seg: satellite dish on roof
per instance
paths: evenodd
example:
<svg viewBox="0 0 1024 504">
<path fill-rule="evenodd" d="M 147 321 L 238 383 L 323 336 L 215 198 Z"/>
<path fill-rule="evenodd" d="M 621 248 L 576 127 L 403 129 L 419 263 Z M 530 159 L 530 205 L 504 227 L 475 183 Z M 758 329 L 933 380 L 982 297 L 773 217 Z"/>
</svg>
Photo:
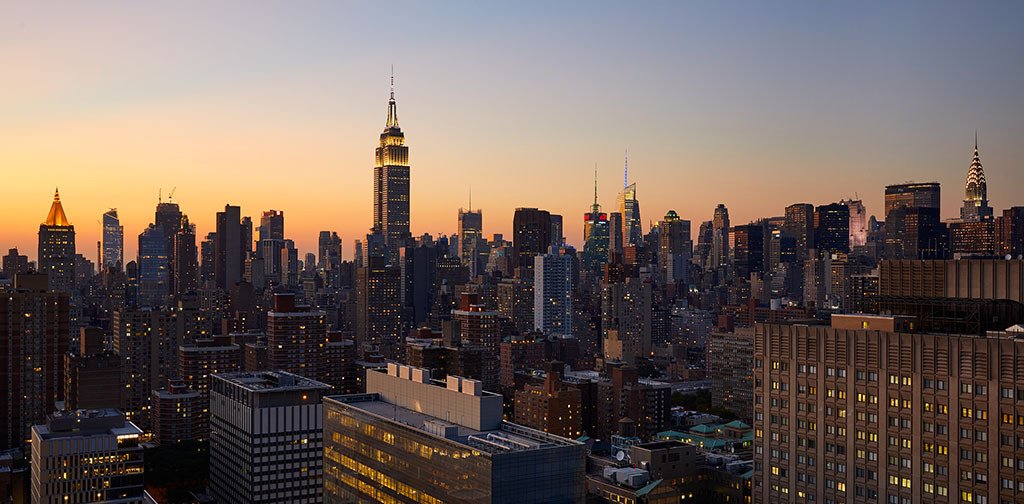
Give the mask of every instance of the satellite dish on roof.
<svg viewBox="0 0 1024 504">
<path fill-rule="evenodd" d="M 620 450 L 616 453 L 615 457 L 617 461 L 621 462 L 625 459 L 625 455 L 624 451 Z"/>
</svg>

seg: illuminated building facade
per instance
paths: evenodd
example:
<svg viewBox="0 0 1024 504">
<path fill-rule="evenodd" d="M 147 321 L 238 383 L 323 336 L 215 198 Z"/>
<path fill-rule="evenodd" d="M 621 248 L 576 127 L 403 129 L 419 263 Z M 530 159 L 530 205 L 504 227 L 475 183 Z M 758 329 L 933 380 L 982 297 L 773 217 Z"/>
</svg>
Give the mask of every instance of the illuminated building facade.
<svg viewBox="0 0 1024 504">
<path fill-rule="evenodd" d="M 48 285 L 50 290 L 73 293 L 75 278 L 75 259 L 76 251 L 74 227 L 66 216 L 61 203 L 59 192 L 55 192 L 54 199 L 46 219 L 39 227 L 38 242 L 38 272 L 48 274 Z"/>
<path fill-rule="evenodd" d="M 482 232 L 482 210 L 473 211 L 471 206 L 469 210 L 459 209 L 458 214 L 458 224 L 460 243 L 460 256 L 464 266 L 470 267 L 472 261 L 476 260 L 477 255 L 476 250 L 479 240 L 483 239 Z"/>
<path fill-rule="evenodd" d="M 722 266 L 728 266 L 730 262 L 730 244 L 729 235 L 731 230 L 728 210 L 724 204 L 719 204 L 715 207 L 712 223 L 712 240 L 711 261 L 708 268 L 713 269 Z"/>
<path fill-rule="evenodd" d="M 460 309 L 451 311 L 452 320 L 460 322 L 462 342 L 472 345 L 482 347 L 490 357 L 483 360 L 482 381 L 486 390 L 497 391 L 499 386 L 500 359 L 495 358 L 500 353 L 501 329 L 499 323 L 500 314 L 496 311 L 487 310 L 476 293 L 463 293 L 461 297 Z"/>
<path fill-rule="evenodd" d="M 159 308 L 166 305 L 168 290 L 169 259 L 163 226 L 151 224 L 138 237 L 139 304 L 143 307 Z"/>
<path fill-rule="evenodd" d="M 213 374 L 211 390 L 210 455 L 210 494 L 221 504 L 276 503 L 320 504 L 323 500 L 323 409 L 321 398 L 331 388 L 325 384 L 282 371 Z"/>
<path fill-rule="evenodd" d="M 536 503 L 565 504 L 584 502 L 584 484 L 585 446 L 581 443 L 502 420 L 502 396 L 482 390 L 480 382 L 449 375 L 445 381 L 431 380 L 428 371 L 389 363 L 387 370 L 367 370 L 366 394 L 327 397 L 324 401 L 324 503 L 376 502 L 449 504 L 504 503 L 529 504 Z"/>
<path fill-rule="evenodd" d="M 327 341 L 327 332 L 326 313 L 322 311 L 313 311 L 307 306 L 297 306 L 294 293 L 274 295 L 274 309 L 267 314 L 267 331 L 268 365 L 270 369 L 286 371 L 294 374 L 312 379 L 319 379 L 323 373 L 325 348 Z"/>
<path fill-rule="evenodd" d="M 0 300 L 0 391 L 5 395 L 0 404 L 0 450 L 21 447 L 31 437 L 31 426 L 45 421 L 47 415 L 55 409 L 55 401 L 63 399 L 64 378 L 63 353 L 69 346 L 69 294 L 47 290 L 47 276 L 42 274 L 22 274 L 15 277 L 13 290 L 4 292 Z"/>
<path fill-rule="evenodd" d="M 846 203 L 834 203 L 816 207 L 814 212 L 815 246 L 820 253 L 848 253 L 850 249 L 850 210 Z"/>
<path fill-rule="evenodd" d="M 385 128 L 380 137 L 380 143 L 375 152 L 373 214 L 373 231 L 384 236 L 392 259 L 397 256 L 397 252 L 402 242 L 410 237 L 410 173 L 408 148 L 405 144 L 404 134 L 398 124 L 394 88 L 394 78 L 392 74 L 391 95 L 388 104 L 388 116 Z"/>
<path fill-rule="evenodd" d="M 152 426 L 153 442 L 158 445 L 174 444 L 197 440 L 204 440 L 208 438 L 207 417 L 205 413 L 208 409 L 198 392 L 189 388 L 184 381 L 171 378 L 163 389 L 152 391 Z"/>
<path fill-rule="evenodd" d="M 31 482 L 32 502 L 41 504 L 76 503 L 96 503 L 143 504 L 144 500 L 144 474 L 143 447 L 138 443 L 142 431 L 115 409 L 59 411 L 49 416 L 46 422 L 32 427 Z"/>
<path fill-rule="evenodd" d="M 802 260 L 807 258 L 808 250 L 815 248 L 814 237 L 814 223 L 813 219 L 814 211 L 813 205 L 805 203 L 798 203 L 787 206 L 785 210 L 785 219 L 783 227 L 785 233 L 794 238 L 797 258 Z"/>
<path fill-rule="evenodd" d="M 855 247 L 864 247 L 867 243 L 867 236 L 868 232 L 867 225 L 867 217 L 866 210 L 861 200 L 846 200 L 840 202 L 847 205 L 849 212 L 849 246 L 851 250 Z"/>
<path fill-rule="evenodd" d="M 940 184 L 935 182 L 929 183 L 911 183 L 890 185 L 885 187 L 884 207 L 886 223 L 888 223 L 890 213 L 897 208 L 908 208 L 919 207 L 940 209 Z"/>
<path fill-rule="evenodd" d="M 996 253 L 1002 256 L 1009 256 L 1019 259 L 1024 255 L 1024 207 L 1017 206 L 1004 210 L 1002 215 L 996 218 L 995 223 L 995 241 Z"/>
<path fill-rule="evenodd" d="M 546 376 L 542 385 L 525 384 L 523 389 L 515 392 L 515 420 L 517 424 L 571 439 L 578 439 L 582 434 L 581 390 L 562 382 L 565 364 L 558 362 L 551 362 L 548 367 Z"/>
<path fill-rule="evenodd" d="M 987 184 L 980 158 L 976 135 L 973 158 L 968 173 L 965 186 L 965 197 L 963 206 L 961 210 L 961 220 L 968 222 L 991 220 L 993 216 L 993 209 L 989 206 L 987 198 Z"/>
</svg>

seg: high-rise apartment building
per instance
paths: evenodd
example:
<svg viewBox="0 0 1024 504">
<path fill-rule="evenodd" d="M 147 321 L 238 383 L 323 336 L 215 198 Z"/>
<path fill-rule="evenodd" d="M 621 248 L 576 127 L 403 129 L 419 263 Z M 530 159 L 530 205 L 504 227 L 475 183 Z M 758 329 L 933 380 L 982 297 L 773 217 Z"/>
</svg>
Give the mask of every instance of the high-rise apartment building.
<svg viewBox="0 0 1024 504">
<path fill-rule="evenodd" d="M 102 234 L 101 239 L 102 245 L 102 263 L 101 268 L 105 270 L 110 269 L 117 271 L 122 270 L 124 265 L 123 248 L 123 226 L 120 224 L 116 208 L 112 208 L 102 215 Z"/>
<path fill-rule="evenodd" d="M 184 381 L 177 379 L 170 379 L 161 390 L 153 390 L 151 399 L 152 409 L 152 426 L 153 442 L 158 445 L 166 445 L 199 440 L 204 440 L 208 438 L 208 403 L 204 403 L 198 392 L 189 388 Z"/>
<path fill-rule="evenodd" d="M 408 148 L 405 144 L 404 134 L 399 126 L 394 93 L 394 78 L 392 74 L 391 95 L 388 104 L 388 116 L 385 128 L 380 136 L 380 141 L 375 153 L 374 184 L 373 232 L 383 235 L 391 258 L 397 257 L 397 252 L 403 241 L 411 237 L 410 228 L 410 173 Z"/>
<path fill-rule="evenodd" d="M 1019 487 L 1022 390 L 1018 356 L 1024 353 L 1024 341 L 1012 333 L 991 333 L 985 336 L 909 332 L 913 319 L 872 315 L 833 315 L 831 326 L 758 324 L 754 334 L 754 461 L 753 497 L 755 503 L 820 502 L 910 503 L 953 502 L 1015 502 L 1022 493 Z"/>
<path fill-rule="evenodd" d="M 294 294 L 275 294 L 274 299 L 274 309 L 267 314 L 267 331 L 268 365 L 270 369 L 286 371 L 301 376 L 316 380 L 322 376 L 324 364 L 323 359 L 324 349 L 327 342 L 327 333 L 326 312 L 312 310 L 307 306 L 298 306 Z"/>
<path fill-rule="evenodd" d="M 583 435 L 582 427 L 581 392 L 579 388 L 572 387 L 562 381 L 565 365 L 560 362 L 552 362 L 547 367 L 547 371 L 543 384 L 539 385 L 526 384 L 522 390 L 517 390 L 515 394 L 515 422 L 521 425 L 570 439 L 576 439 Z"/>
<path fill-rule="evenodd" d="M 605 343 L 605 358 L 620 359 L 631 364 L 638 358 L 650 357 L 652 348 L 652 307 L 653 285 L 650 279 L 644 279 L 637 277 L 607 278 L 601 284 L 601 321 L 602 339 Z"/>
<path fill-rule="evenodd" d="M 400 355 L 400 340 L 403 332 L 402 325 L 401 267 L 384 264 L 385 259 L 381 257 L 367 257 L 368 266 L 358 268 L 356 276 L 356 340 L 360 354 L 365 351 L 382 354 L 388 358 L 395 358 Z"/>
<path fill-rule="evenodd" d="M 550 214 L 551 224 L 551 244 L 554 246 L 559 247 L 565 243 L 563 223 L 563 216 L 556 214 Z"/>
<path fill-rule="evenodd" d="M 173 263 L 171 269 L 171 292 L 177 300 L 183 295 L 194 292 L 199 288 L 199 270 L 196 243 L 195 225 L 190 223 L 186 215 L 182 220 L 180 228 L 173 238 Z"/>
<path fill-rule="evenodd" d="M 15 275 L 27 273 L 29 264 L 28 257 L 20 254 L 17 248 L 9 249 L 8 255 L 4 256 L 2 260 L 2 270 L 3 276 L 9 279 L 13 279 Z"/>
<path fill-rule="evenodd" d="M 534 257 L 534 300 L 533 304 L 534 322 L 534 329 L 550 335 L 565 336 L 573 336 L 573 261 L 571 256 L 554 253 L 546 253 Z"/>
<path fill-rule="evenodd" d="M 144 471 L 143 448 L 138 442 L 143 431 L 129 421 L 116 409 L 85 410 L 53 412 L 45 422 L 32 427 L 31 474 L 31 502 L 42 504 L 79 503 L 101 503 L 140 504 L 144 503 Z"/>
<path fill-rule="evenodd" d="M 61 203 L 59 192 L 55 192 L 54 199 L 46 219 L 39 227 L 37 264 L 39 272 L 47 274 L 48 278 L 48 289 L 72 294 L 75 282 L 75 262 L 76 248 L 74 227 L 66 216 Z"/>
<path fill-rule="evenodd" d="M 180 345 L 178 349 L 178 369 L 177 376 L 188 390 L 197 394 L 196 405 L 191 412 L 191 416 L 198 418 L 199 428 L 195 433 L 196 439 L 208 439 L 209 410 L 210 406 L 209 395 L 212 374 L 233 373 L 241 370 L 242 358 L 242 350 L 239 344 L 233 343 L 231 335 L 216 335 L 208 338 L 197 338 L 193 343 Z"/>
<path fill-rule="evenodd" d="M 323 470 L 324 464 L 322 396 L 330 389 L 328 385 L 283 371 L 214 374 L 211 389 L 210 456 L 210 494 L 222 504 L 276 503 L 317 504 L 323 502 Z"/>
<path fill-rule="evenodd" d="M 32 425 L 41 423 L 55 408 L 55 402 L 63 399 L 64 379 L 63 354 L 69 346 L 69 294 L 47 288 L 47 274 L 18 274 L 14 281 L 14 289 L 0 296 L 0 371 L 0 389 L 6 396 L 0 403 L 0 450 L 21 447 L 30 438 Z"/>
<path fill-rule="evenodd" d="M 499 379 L 500 361 L 492 357 L 499 354 L 499 346 L 502 336 L 499 321 L 500 314 L 495 311 L 487 310 L 485 305 L 481 304 L 479 295 L 475 293 L 463 293 L 461 297 L 460 309 L 451 311 L 451 317 L 453 321 L 458 321 L 461 328 L 461 339 L 463 343 L 481 347 L 492 358 L 486 358 L 483 362 L 482 376 L 481 380 L 486 390 L 499 391 Z"/>
<path fill-rule="evenodd" d="M 742 328 L 732 332 L 712 332 L 708 350 L 711 381 L 711 396 L 712 406 L 725 408 L 735 413 L 742 418 L 751 418 L 753 409 L 753 364 L 754 337 L 752 328 Z"/>
<path fill-rule="evenodd" d="M 538 503 L 563 504 L 584 502 L 584 444 L 502 420 L 502 396 L 481 390 L 481 382 L 450 376 L 443 382 L 430 379 L 428 371 L 390 363 L 387 370 L 367 370 L 366 394 L 327 397 L 324 402 L 324 490 L 326 503 L 370 502 L 493 503 Z"/>
<path fill-rule="evenodd" d="M 551 245 L 551 221 L 549 212 L 535 208 L 517 208 L 514 213 L 513 228 L 513 255 L 516 259 L 517 267 L 531 268 L 534 263 L 534 256 L 546 253 Z"/>
</svg>

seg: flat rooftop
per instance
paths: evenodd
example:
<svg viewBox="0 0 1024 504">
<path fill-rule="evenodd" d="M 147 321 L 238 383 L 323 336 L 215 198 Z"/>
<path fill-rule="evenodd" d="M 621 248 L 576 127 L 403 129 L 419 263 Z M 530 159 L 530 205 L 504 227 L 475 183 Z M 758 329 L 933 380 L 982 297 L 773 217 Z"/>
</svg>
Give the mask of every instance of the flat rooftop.
<svg viewBox="0 0 1024 504">
<path fill-rule="evenodd" d="M 283 371 L 257 371 L 251 372 L 226 373 L 210 375 L 217 379 L 222 380 L 239 386 L 244 389 L 255 392 L 281 391 L 311 389 L 330 389 L 330 386 L 321 382 Z"/>
<path fill-rule="evenodd" d="M 469 448 L 492 454 L 499 454 L 581 444 L 576 441 L 553 435 L 508 422 L 501 422 L 500 428 L 489 430 L 478 430 L 448 422 L 443 419 L 395 405 L 381 399 L 379 394 L 352 394 L 339 396 L 327 396 L 324 400 L 331 400 L 379 417 L 383 419 L 411 427 L 433 436 L 446 439 Z"/>
</svg>

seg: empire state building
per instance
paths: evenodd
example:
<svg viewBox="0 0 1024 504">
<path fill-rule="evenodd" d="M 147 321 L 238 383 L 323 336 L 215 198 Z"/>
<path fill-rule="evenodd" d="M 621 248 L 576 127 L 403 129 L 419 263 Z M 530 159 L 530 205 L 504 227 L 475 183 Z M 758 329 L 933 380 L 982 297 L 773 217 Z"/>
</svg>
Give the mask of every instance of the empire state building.
<svg viewBox="0 0 1024 504">
<path fill-rule="evenodd" d="M 373 233 L 382 235 L 387 243 L 390 257 L 397 257 L 397 252 L 404 240 L 410 237 L 410 170 L 408 162 L 408 147 L 404 145 L 404 134 L 398 124 L 394 91 L 394 78 L 392 74 L 392 85 L 388 108 L 388 116 L 386 126 L 381 135 L 379 146 L 376 150 L 374 173 L 374 188 Z"/>
</svg>

